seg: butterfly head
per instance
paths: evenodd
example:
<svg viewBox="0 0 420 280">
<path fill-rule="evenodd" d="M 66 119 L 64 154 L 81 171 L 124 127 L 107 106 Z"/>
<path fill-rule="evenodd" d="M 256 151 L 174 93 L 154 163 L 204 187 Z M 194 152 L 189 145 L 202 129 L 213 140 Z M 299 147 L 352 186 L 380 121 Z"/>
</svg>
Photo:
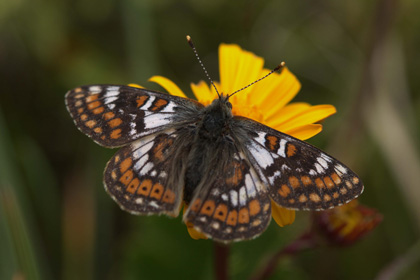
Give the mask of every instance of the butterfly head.
<svg viewBox="0 0 420 280">
<path fill-rule="evenodd" d="M 225 118 L 229 118 L 232 117 L 232 105 L 229 101 L 229 95 L 220 94 L 219 98 L 213 100 L 213 101 L 208 107 L 209 111 L 216 112 L 220 112 L 217 114 L 221 114 L 221 117 Z"/>
</svg>

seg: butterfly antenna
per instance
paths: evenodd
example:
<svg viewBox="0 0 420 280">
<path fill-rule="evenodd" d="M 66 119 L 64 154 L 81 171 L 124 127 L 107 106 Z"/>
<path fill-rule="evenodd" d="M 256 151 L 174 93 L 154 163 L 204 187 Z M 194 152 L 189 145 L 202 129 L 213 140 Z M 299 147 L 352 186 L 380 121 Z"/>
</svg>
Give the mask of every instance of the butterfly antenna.
<svg viewBox="0 0 420 280">
<path fill-rule="evenodd" d="M 193 50 L 195 54 L 196 57 L 205 73 L 205 74 L 214 88 L 216 92 L 220 99 L 220 95 L 215 85 L 209 75 L 197 52 L 195 47 L 190 36 L 188 34 L 186 37 L 189 44 Z"/>
<path fill-rule="evenodd" d="M 228 94 L 228 98 L 229 98 L 235 94 L 245 89 L 262 80 L 266 78 L 275 72 L 279 70 L 285 66 L 285 62 L 281 62 L 280 64 L 267 74 L 264 76 L 255 81 L 240 89 L 236 91 L 229 95 Z"/>
</svg>

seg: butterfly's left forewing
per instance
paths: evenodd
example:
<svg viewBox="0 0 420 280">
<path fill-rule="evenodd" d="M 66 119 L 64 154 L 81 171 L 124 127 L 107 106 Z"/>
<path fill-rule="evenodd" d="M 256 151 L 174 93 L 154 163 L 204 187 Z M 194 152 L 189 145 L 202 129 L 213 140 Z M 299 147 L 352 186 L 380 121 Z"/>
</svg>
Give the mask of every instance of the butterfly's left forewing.
<svg viewBox="0 0 420 280">
<path fill-rule="evenodd" d="M 298 210 L 323 210 L 344 204 L 359 196 L 363 190 L 363 184 L 356 174 L 339 161 L 311 145 L 295 138 L 248 119 L 240 117 L 236 118 L 238 126 L 245 130 L 248 139 L 244 141 L 249 158 L 264 184 L 269 186 L 271 198 L 280 205 L 286 208 Z"/>
</svg>

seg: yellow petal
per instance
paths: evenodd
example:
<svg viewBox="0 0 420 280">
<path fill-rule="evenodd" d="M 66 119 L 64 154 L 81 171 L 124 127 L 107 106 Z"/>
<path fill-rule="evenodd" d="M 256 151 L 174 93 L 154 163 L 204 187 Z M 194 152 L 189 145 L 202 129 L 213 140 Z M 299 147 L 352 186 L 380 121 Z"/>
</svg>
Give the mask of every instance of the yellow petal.
<svg viewBox="0 0 420 280">
<path fill-rule="evenodd" d="M 272 103 L 264 104 L 269 100 L 272 95 L 275 88 L 283 81 L 283 77 L 278 73 L 274 73 L 270 75 L 272 76 L 266 78 L 251 86 L 252 90 L 252 93 L 248 95 L 249 101 L 252 104 L 265 106 L 263 105 L 273 105 Z M 271 71 L 267 69 L 262 69 L 260 78 L 268 74 Z M 243 93 L 238 93 L 239 96 Z"/>
<path fill-rule="evenodd" d="M 175 83 L 168 79 L 164 77 L 160 76 L 154 76 L 150 78 L 149 81 L 154 82 L 165 88 L 166 91 L 172 95 L 186 98 L 186 96 L 182 91 Z"/>
<path fill-rule="evenodd" d="M 322 125 L 320 124 L 310 124 L 298 127 L 297 127 L 290 130 L 284 131 L 283 132 L 296 138 L 301 140 L 305 140 L 310 138 L 322 131 Z"/>
<path fill-rule="evenodd" d="M 223 86 L 223 90 L 228 92 L 232 92 L 234 84 L 235 74 L 238 65 L 237 60 L 241 50 L 239 46 L 237 45 L 220 44 L 219 49 L 219 65 L 220 81 Z"/>
<path fill-rule="evenodd" d="M 272 215 L 272 216 L 276 223 L 281 227 L 292 224 L 294 222 L 295 218 L 295 211 L 284 208 L 280 206 L 273 201 L 271 199 Z"/>
<path fill-rule="evenodd" d="M 250 52 L 242 50 L 238 45 L 221 44 L 219 48 L 219 63 L 220 79 L 222 87 L 221 89 L 224 94 L 229 94 L 245 86 L 261 77 L 261 72 L 263 68 L 264 59 Z M 250 87 L 240 94 L 245 95 L 252 89 Z"/>
<path fill-rule="evenodd" d="M 194 226 L 190 223 L 187 223 L 187 229 L 189 234 L 191 238 L 195 240 L 204 239 L 208 239 L 203 233 L 199 232 L 192 227 Z"/>
<path fill-rule="evenodd" d="M 336 113 L 336 108 L 331 105 L 315 105 L 300 113 L 292 119 L 281 124 L 283 131 L 285 131 L 301 126 L 318 122 L 322 120 L 335 113 Z"/>
<path fill-rule="evenodd" d="M 217 99 L 217 93 L 216 95 L 215 91 L 211 91 L 208 85 L 203 81 L 201 81 L 197 84 L 191 83 L 190 86 L 194 94 L 198 101 L 204 105 L 209 105 L 216 97 Z"/>
<path fill-rule="evenodd" d="M 194 227 L 192 223 L 191 222 L 187 222 L 186 224 L 188 232 L 191 238 L 195 240 L 202 239 L 208 239 L 204 234 L 194 229 Z M 183 216 L 188 208 L 188 205 L 184 203 L 183 204 Z"/>
<path fill-rule="evenodd" d="M 230 94 L 244 87 L 262 77 L 261 75 L 264 63 L 264 60 L 260 57 L 256 56 L 249 52 L 242 51 L 241 58 L 238 62 L 239 64 L 237 68 L 237 72 L 235 74 L 234 84 L 232 90 L 228 92 L 225 91 L 226 94 Z M 249 92 L 253 90 L 252 86 L 245 89 L 239 94 L 235 96 L 239 99 L 246 99 Z"/>
<path fill-rule="evenodd" d="M 128 86 L 133 87 L 139 88 L 143 89 L 144 87 L 137 84 L 131 83 L 129 84 L 128 85 Z"/>
<path fill-rule="evenodd" d="M 268 120 L 265 119 L 265 124 L 277 130 L 282 131 L 283 131 L 283 128 L 281 124 L 285 123 L 311 107 L 311 105 L 307 103 L 301 102 L 296 102 L 287 105 L 278 111 L 275 118 L 272 118 Z"/>
<path fill-rule="evenodd" d="M 261 110 L 265 112 L 265 116 L 266 120 L 271 121 L 278 117 L 278 111 L 281 109 L 296 96 L 299 91 L 301 87 L 300 83 L 297 79 L 288 69 L 289 68 L 284 68 L 280 74 L 271 74 L 275 77 L 269 77 L 255 85 L 256 88 L 254 89 L 257 93 L 258 99 L 257 101 L 254 93 L 250 98 L 254 99 L 255 103 L 261 104 Z"/>
</svg>

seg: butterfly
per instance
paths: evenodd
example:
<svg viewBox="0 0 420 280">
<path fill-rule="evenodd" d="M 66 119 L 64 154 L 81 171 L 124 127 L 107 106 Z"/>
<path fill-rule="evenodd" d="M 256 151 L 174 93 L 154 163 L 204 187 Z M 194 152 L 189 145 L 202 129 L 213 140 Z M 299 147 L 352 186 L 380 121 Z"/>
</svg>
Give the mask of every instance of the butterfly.
<svg viewBox="0 0 420 280">
<path fill-rule="evenodd" d="M 184 222 L 193 224 L 194 228 L 217 241 L 228 242 L 255 238 L 265 230 L 271 219 L 271 200 L 285 208 L 299 210 L 324 210 L 347 203 L 362 193 L 363 185 L 359 177 L 342 163 L 313 146 L 248 118 L 233 115 L 229 95 L 221 95 L 207 107 L 194 100 L 155 91 L 122 85 L 90 85 L 75 88 L 66 94 L 65 99 L 67 108 L 78 129 L 102 146 L 110 148 L 123 147 L 109 160 L 104 173 L 104 188 L 123 210 L 139 215 L 165 214 L 171 216 L 177 216 L 184 201 L 187 208 L 183 217 Z"/>
</svg>

